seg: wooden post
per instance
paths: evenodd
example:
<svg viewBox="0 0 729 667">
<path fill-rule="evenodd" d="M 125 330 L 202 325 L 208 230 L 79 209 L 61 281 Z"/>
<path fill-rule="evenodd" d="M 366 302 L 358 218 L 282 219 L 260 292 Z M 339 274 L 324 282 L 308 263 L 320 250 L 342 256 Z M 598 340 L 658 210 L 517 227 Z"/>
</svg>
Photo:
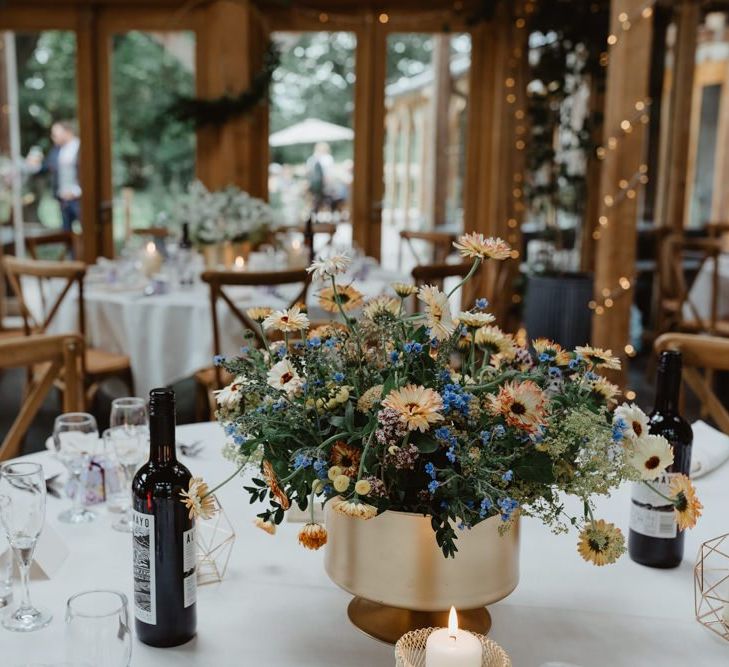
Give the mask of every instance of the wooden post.
<svg viewBox="0 0 729 667">
<path fill-rule="evenodd" d="M 651 48 L 652 23 L 651 12 L 645 12 L 645 0 L 615 0 L 611 6 L 610 35 L 611 46 L 607 77 L 605 120 L 605 134 L 608 146 L 603 163 L 600 186 L 600 215 L 607 219 L 607 224 L 600 226 L 596 252 L 595 283 L 595 301 L 600 305 L 594 310 L 592 336 L 594 345 L 612 350 L 623 358 L 623 370 L 619 382 L 625 379 L 625 347 L 629 340 L 629 333 L 636 251 L 636 229 L 639 199 L 636 195 L 637 181 L 644 155 L 644 140 L 646 125 L 635 118 L 636 110 L 642 108 L 648 94 Z M 623 29 L 626 15 L 631 28 Z M 630 183 L 629 187 L 621 186 L 621 180 Z"/>
<path fill-rule="evenodd" d="M 673 74 L 669 102 L 669 107 L 665 116 L 668 120 L 665 145 L 662 147 L 660 163 L 664 168 L 660 173 L 656 206 L 656 224 L 660 226 L 664 225 L 679 231 L 683 229 L 687 186 L 691 117 L 697 36 L 701 13 L 699 0 L 681 0 L 675 10 L 675 21 L 677 25 L 677 34 L 674 52 Z"/>
<path fill-rule="evenodd" d="M 451 84 L 450 67 L 450 35 L 444 34 L 433 35 L 433 57 L 432 61 L 433 75 L 433 88 L 430 103 L 431 120 L 429 141 L 431 148 L 431 158 L 429 162 L 429 173 L 427 177 L 429 197 L 425 211 L 427 227 L 431 228 L 445 223 L 446 203 L 448 188 L 448 114 Z"/>
</svg>

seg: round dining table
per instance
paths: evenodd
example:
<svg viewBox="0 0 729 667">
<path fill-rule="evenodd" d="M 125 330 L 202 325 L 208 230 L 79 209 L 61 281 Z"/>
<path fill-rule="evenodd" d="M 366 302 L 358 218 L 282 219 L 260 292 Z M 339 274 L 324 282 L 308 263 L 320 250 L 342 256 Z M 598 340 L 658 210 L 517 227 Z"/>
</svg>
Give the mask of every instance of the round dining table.
<svg viewBox="0 0 729 667">
<path fill-rule="evenodd" d="M 533 518 L 522 519 L 520 583 L 512 594 L 489 608 L 494 622 L 490 636 L 507 650 L 515 667 L 719 667 L 729 662 L 729 644 L 699 624 L 694 618 L 693 565 L 700 543 L 729 531 L 728 509 L 729 463 L 695 481 L 706 510 L 695 529 L 687 533 L 685 559 L 676 570 L 651 569 L 636 564 L 625 555 L 614 565 L 599 568 L 583 561 L 576 551 L 576 534 L 554 535 Z M 235 667 L 253 665 L 264 667 L 389 667 L 394 664 L 393 648 L 367 637 L 349 623 L 346 611 L 350 596 L 330 581 L 323 569 L 323 551 L 307 551 L 296 543 L 300 524 L 284 521 L 273 537 L 251 525 L 259 507 L 251 504 L 243 487 L 247 473 L 220 489 L 217 496 L 237 535 L 223 581 L 198 587 L 198 635 L 186 645 L 168 649 L 150 648 L 134 639 L 132 667 Z M 7 667 L 62 664 L 65 650 L 64 609 L 66 600 L 75 593 L 96 589 L 114 589 L 132 595 L 132 536 L 111 529 L 113 516 L 100 505 L 96 522 L 74 526 L 58 522 L 57 516 L 71 501 L 48 496 L 46 520 L 69 549 L 69 555 L 50 579 L 34 578 L 31 591 L 35 603 L 50 608 L 55 618 L 47 628 L 30 634 L 13 633 L 0 628 L 0 666 Z M 201 454 L 179 459 L 213 485 L 231 473 L 231 464 L 220 455 L 226 437 L 216 422 L 177 427 L 179 442 L 203 442 Z M 596 515 L 627 529 L 629 512 L 629 488 L 625 486 L 598 502 Z M 51 453 L 31 455 L 52 464 Z M 389 545 L 371 544 L 372 550 L 393 548 Z"/>
</svg>

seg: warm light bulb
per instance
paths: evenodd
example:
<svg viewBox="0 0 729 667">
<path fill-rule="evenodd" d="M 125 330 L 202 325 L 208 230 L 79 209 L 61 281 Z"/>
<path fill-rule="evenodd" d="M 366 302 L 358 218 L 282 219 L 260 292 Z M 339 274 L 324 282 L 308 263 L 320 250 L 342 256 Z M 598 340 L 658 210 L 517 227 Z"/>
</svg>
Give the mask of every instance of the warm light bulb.
<svg viewBox="0 0 729 667">
<path fill-rule="evenodd" d="M 243 270 L 245 267 L 245 259 L 241 256 L 237 256 L 234 261 L 234 265 L 236 270 Z"/>
<path fill-rule="evenodd" d="M 151 241 L 147 243 L 146 247 L 146 251 L 148 254 L 152 254 L 155 252 L 156 248 L 155 243 Z"/>
<path fill-rule="evenodd" d="M 299 250 L 301 247 L 301 241 L 298 239 L 294 239 L 292 242 L 292 248 L 295 250 Z"/>
<path fill-rule="evenodd" d="M 449 614 L 448 625 L 448 630 L 449 636 L 456 640 L 458 629 L 458 620 L 456 611 L 454 606 L 451 606 Z"/>
</svg>

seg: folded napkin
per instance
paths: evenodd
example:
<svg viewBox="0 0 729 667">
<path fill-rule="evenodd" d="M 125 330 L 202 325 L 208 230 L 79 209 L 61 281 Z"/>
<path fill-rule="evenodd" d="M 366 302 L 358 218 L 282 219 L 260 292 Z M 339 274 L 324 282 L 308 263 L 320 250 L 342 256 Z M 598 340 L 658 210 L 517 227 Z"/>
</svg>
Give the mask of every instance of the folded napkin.
<svg viewBox="0 0 729 667">
<path fill-rule="evenodd" d="M 693 442 L 691 476 L 697 478 L 707 474 L 723 465 L 729 458 L 729 436 L 700 420 L 692 424 L 693 434 Z"/>
</svg>

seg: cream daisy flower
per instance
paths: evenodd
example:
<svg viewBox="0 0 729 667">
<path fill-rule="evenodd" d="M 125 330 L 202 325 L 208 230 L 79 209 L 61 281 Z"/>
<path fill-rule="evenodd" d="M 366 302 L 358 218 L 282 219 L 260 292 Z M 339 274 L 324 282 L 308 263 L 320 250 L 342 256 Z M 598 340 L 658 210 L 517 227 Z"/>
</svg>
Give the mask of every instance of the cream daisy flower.
<svg viewBox="0 0 729 667">
<path fill-rule="evenodd" d="M 612 403 L 621 392 L 618 386 L 610 382 L 605 377 L 599 376 L 591 381 L 590 388 L 593 393 L 604 400 L 608 403 Z"/>
<path fill-rule="evenodd" d="M 345 255 L 335 255 L 328 258 L 315 260 L 306 270 L 312 275 L 315 280 L 324 280 L 337 275 L 345 273 L 351 262 L 351 258 Z"/>
<path fill-rule="evenodd" d="M 635 404 L 623 404 L 616 408 L 614 412 L 613 422 L 614 426 L 620 419 L 624 425 L 624 433 L 625 437 L 632 441 L 636 440 L 649 432 L 649 420 L 647 415 Z"/>
<path fill-rule="evenodd" d="M 267 384 L 273 388 L 285 392 L 289 395 L 296 394 L 302 387 L 303 381 L 293 366 L 288 359 L 282 359 L 269 370 L 267 376 Z"/>
<path fill-rule="evenodd" d="M 530 380 L 518 383 L 510 380 L 500 387 L 498 394 L 488 396 L 488 409 L 493 414 L 502 416 L 508 425 L 529 433 L 535 433 L 544 421 L 546 410 L 546 398 L 544 393 L 537 384 Z"/>
<path fill-rule="evenodd" d="M 424 316 L 432 337 L 440 341 L 446 340 L 452 335 L 455 330 L 455 322 L 453 321 L 447 295 L 434 286 L 427 285 L 419 289 L 418 297 L 425 305 Z"/>
<path fill-rule="evenodd" d="M 363 311 L 364 315 L 373 320 L 379 317 L 388 317 L 392 316 L 396 317 L 400 311 L 400 303 L 394 298 L 382 295 L 371 300 L 365 305 Z"/>
<path fill-rule="evenodd" d="M 332 286 L 321 290 L 319 294 L 319 304 L 322 309 L 333 314 L 339 312 L 338 299 L 344 312 L 349 312 L 358 308 L 362 305 L 364 296 L 357 290 L 350 285 L 344 286 L 337 285 L 336 292 Z"/>
<path fill-rule="evenodd" d="M 486 238 L 482 233 L 469 233 L 461 236 L 453 245 L 460 253 L 462 257 L 484 259 L 489 258 L 499 260 L 506 259 L 511 256 L 511 248 L 506 242 L 499 238 Z"/>
<path fill-rule="evenodd" d="M 404 299 L 418 292 L 417 286 L 408 283 L 396 282 L 391 285 L 391 286 L 397 295 Z"/>
<path fill-rule="evenodd" d="M 643 480 L 653 480 L 660 476 L 673 462 L 674 456 L 672 448 L 664 437 L 651 434 L 646 434 L 636 440 L 628 454 L 628 463 L 638 471 Z"/>
<path fill-rule="evenodd" d="M 238 375 L 232 383 L 221 389 L 213 392 L 218 406 L 227 410 L 233 410 L 239 406 L 243 395 L 243 384 L 244 378 Z"/>
<path fill-rule="evenodd" d="M 398 390 L 392 390 L 382 402 L 383 407 L 393 409 L 399 414 L 401 420 L 407 427 L 408 431 L 419 430 L 424 433 L 432 424 L 442 421 L 443 417 L 439 412 L 443 407 L 443 402 L 441 397 L 435 390 L 410 384 Z"/>
<path fill-rule="evenodd" d="M 516 353 L 516 349 L 511 338 L 496 326 L 485 326 L 478 329 L 475 333 L 475 342 L 478 347 L 493 354 L 503 355 L 504 358 L 510 359 L 514 357 Z"/>
<path fill-rule="evenodd" d="M 293 332 L 308 329 L 310 323 L 307 315 L 301 312 L 300 307 L 296 305 L 288 309 L 274 311 L 268 315 L 263 322 L 264 329 L 275 329 L 284 332 Z"/>
<path fill-rule="evenodd" d="M 272 314 L 273 309 L 268 307 L 253 307 L 246 311 L 247 315 L 253 320 L 259 323 L 263 322 L 268 316 Z"/>
<path fill-rule="evenodd" d="M 625 551 L 625 540 L 621 530 L 611 523 L 607 523 L 603 520 L 587 523 L 580 534 L 578 545 L 578 551 L 585 561 L 591 562 L 598 566 L 614 563 Z"/>
<path fill-rule="evenodd" d="M 587 361 L 597 367 L 615 370 L 621 369 L 621 362 L 619 358 L 614 356 L 611 350 L 602 350 L 604 349 L 588 346 L 579 346 L 575 348 L 575 352 Z"/>
<path fill-rule="evenodd" d="M 210 492 L 208 486 L 201 477 L 192 477 L 189 481 L 188 490 L 181 491 L 182 503 L 189 509 L 189 519 L 210 519 L 218 510 L 214 496 Z"/>
<path fill-rule="evenodd" d="M 368 520 L 375 517 L 377 514 L 377 510 L 374 506 L 354 500 L 346 501 L 340 501 L 338 502 L 334 502 L 332 506 L 333 510 L 350 517 L 364 520 Z"/>
<path fill-rule="evenodd" d="M 316 523 L 307 523 L 300 531 L 298 537 L 299 543 L 306 548 L 312 550 L 317 550 L 324 546 L 327 542 L 328 536 L 326 528 L 322 524 Z"/>
<path fill-rule="evenodd" d="M 460 312 L 457 318 L 458 323 L 474 329 L 488 325 L 495 321 L 495 317 L 491 314 L 482 312 Z"/>
<path fill-rule="evenodd" d="M 675 496 L 674 505 L 674 511 L 678 527 L 681 530 L 692 528 L 696 525 L 698 519 L 701 515 L 703 507 L 696 494 L 695 489 L 690 480 L 686 475 L 680 474 L 672 477 L 670 484 L 670 492 Z"/>
<path fill-rule="evenodd" d="M 253 522 L 256 527 L 262 530 L 270 535 L 274 535 L 276 532 L 276 526 L 273 522 L 264 520 L 260 517 L 257 517 Z"/>
<path fill-rule="evenodd" d="M 532 343 L 540 362 L 544 359 L 548 360 L 551 365 L 564 366 L 568 365 L 571 359 L 571 355 L 558 344 L 546 338 L 539 338 L 532 341 Z"/>
</svg>

